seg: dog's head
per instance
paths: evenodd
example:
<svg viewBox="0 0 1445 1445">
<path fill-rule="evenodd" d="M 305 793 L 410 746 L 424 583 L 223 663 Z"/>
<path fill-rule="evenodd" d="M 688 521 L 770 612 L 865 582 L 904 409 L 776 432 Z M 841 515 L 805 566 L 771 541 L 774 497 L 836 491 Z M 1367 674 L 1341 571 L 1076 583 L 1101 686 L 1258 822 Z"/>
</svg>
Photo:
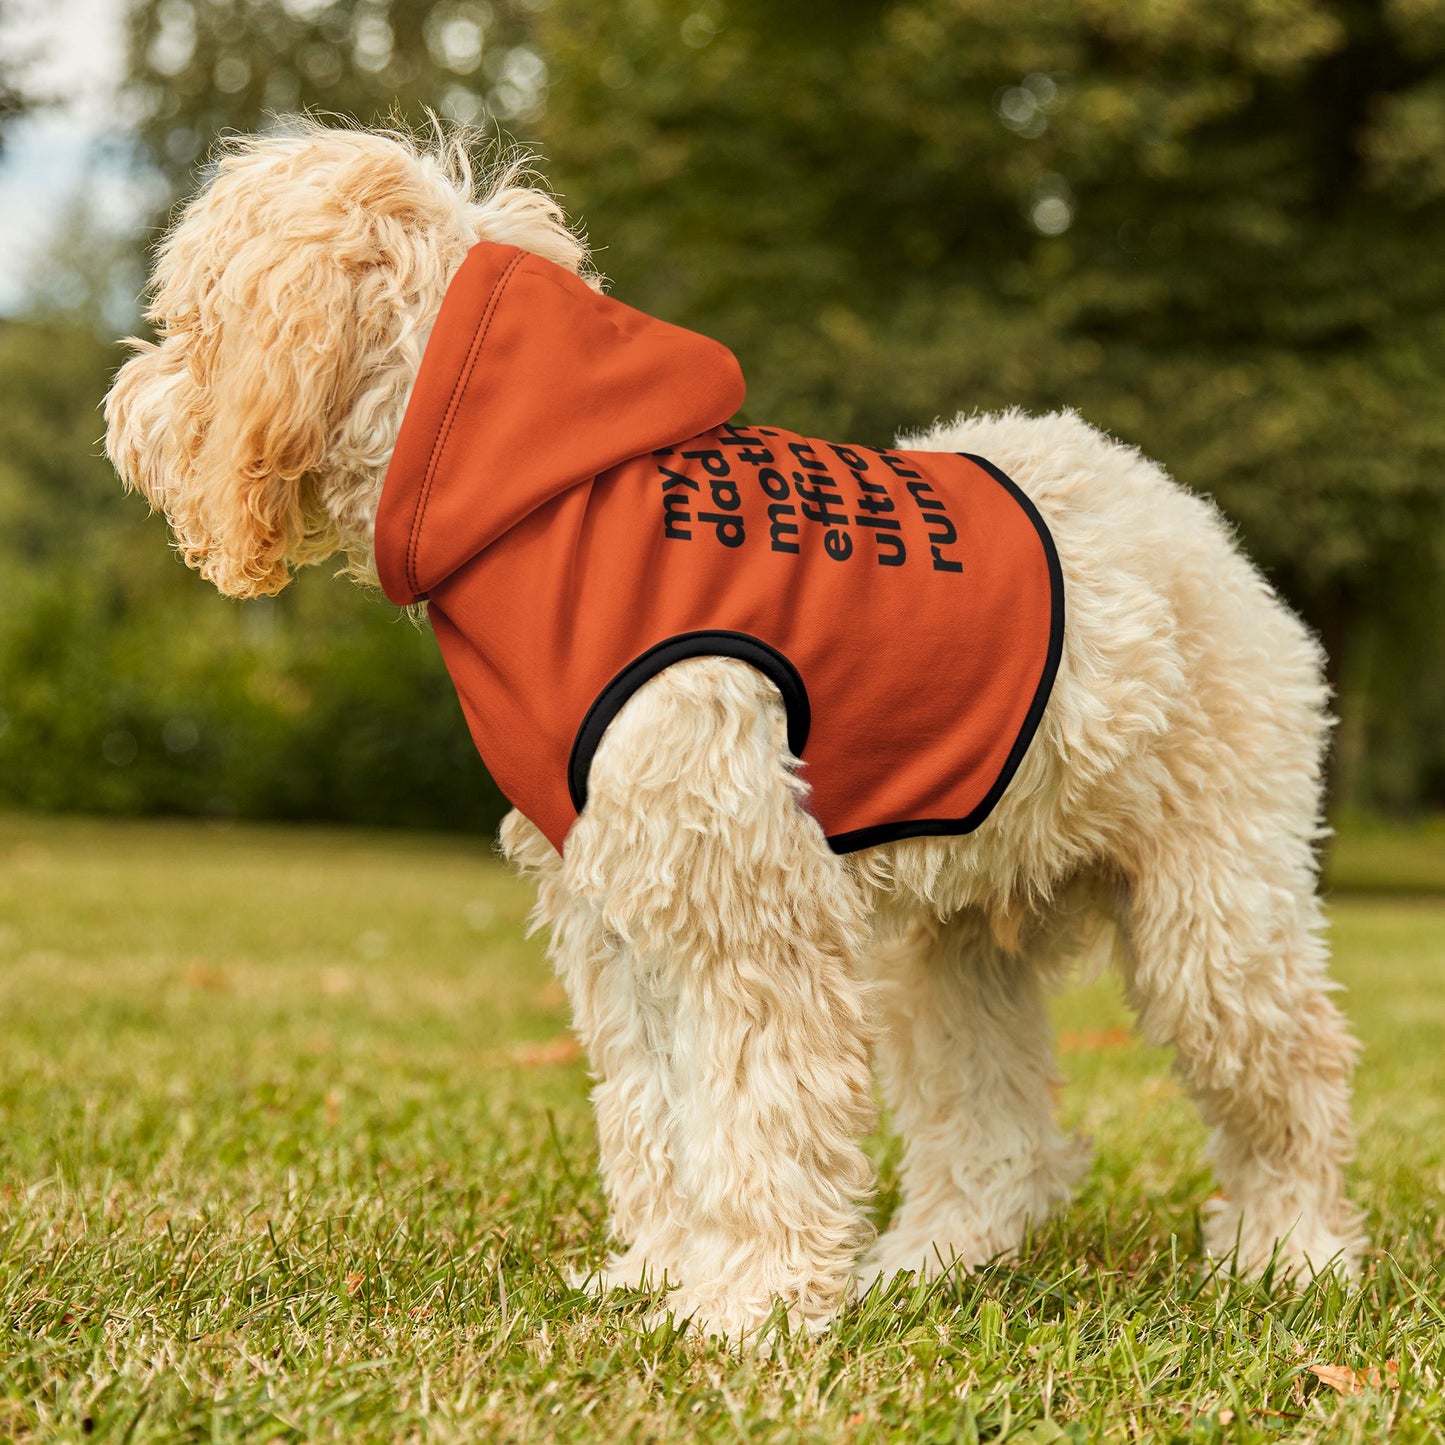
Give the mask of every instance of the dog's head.
<svg viewBox="0 0 1445 1445">
<path fill-rule="evenodd" d="M 167 516 L 183 559 L 228 596 L 249 597 L 280 591 L 294 567 L 344 551 L 355 573 L 370 575 L 371 523 L 409 391 L 448 282 L 478 238 L 517 244 L 577 271 L 586 253 L 548 194 L 519 183 L 520 162 L 482 186 L 475 183 L 463 140 L 443 138 L 430 150 L 403 136 L 302 124 L 287 133 L 228 142 L 206 187 L 186 206 L 158 250 L 147 312 L 157 339 L 135 342 L 106 399 L 107 451 L 121 478 Z"/>
</svg>

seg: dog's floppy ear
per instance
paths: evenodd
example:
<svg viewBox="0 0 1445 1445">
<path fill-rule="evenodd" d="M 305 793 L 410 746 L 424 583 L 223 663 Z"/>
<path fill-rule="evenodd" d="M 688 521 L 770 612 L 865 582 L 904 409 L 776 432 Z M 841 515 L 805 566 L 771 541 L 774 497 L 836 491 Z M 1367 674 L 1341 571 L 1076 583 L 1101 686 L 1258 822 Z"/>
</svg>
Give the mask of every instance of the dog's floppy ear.
<svg viewBox="0 0 1445 1445">
<path fill-rule="evenodd" d="M 166 513 L 182 557 L 226 595 L 248 597 L 279 591 L 293 568 L 344 550 L 368 576 L 371 515 L 430 326 L 451 278 L 477 237 L 503 238 L 581 271 L 587 254 L 550 196 L 521 184 L 526 165 L 518 159 L 478 193 L 463 140 L 439 133 L 435 152 L 423 152 L 408 138 L 297 122 L 289 130 L 224 142 L 212 179 L 188 205 L 158 252 L 148 318 L 157 326 L 157 343 L 138 342 L 107 398 L 107 449 L 123 479 Z"/>
<path fill-rule="evenodd" d="M 323 243 L 279 244 L 256 238 L 218 270 L 216 260 L 185 241 L 162 252 L 152 316 L 159 324 L 159 343 L 133 342 L 137 353 L 121 368 L 106 402 L 107 450 L 124 480 L 165 513 L 183 559 L 227 596 L 252 597 L 277 592 L 290 580 L 290 566 L 316 548 L 319 517 L 310 477 L 322 462 L 341 407 L 350 401 L 361 350 L 355 280 Z"/>
<path fill-rule="evenodd" d="M 202 303 L 199 332 L 189 348 L 188 364 L 201 395 L 213 399 L 213 409 L 192 457 L 200 526 L 188 536 L 176 525 L 177 540 L 188 562 L 225 594 L 245 597 L 277 592 L 290 580 L 289 562 L 305 560 L 306 540 L 319 521 L 307 478 L 321 465 L 342 406 L 350 401 L 360 351 L 354 280 L 348 280 L 343 264 L 323 246 L 302 242 L 249 265 L 240 257 Z"/>
<path fill-rule="evenodd" d="M 198 297 L 194 315 L 181 314 L 190 374 L 209 411 L 190 457 L 199 526 L 188 536 L 171 516 L 185 559 L 225 594 L 245 597 L 277 592 L 290 580 L 290 564 L 307 561 L 321 523 L 312 483 L 343 413 L 353 402 L 359 369 L 372 349 L 362 331 L 386 326 L 391 308 L 367 309 L 379 259 L 374 237 L 340 237 L 324 215 L 312 216 L 313 234 L 257 235 L 228 258 L 224 272 L 190 294 Z M 167 287 L 155 297 L 158 310 L 167 306 Z"/>
<path fill-rule="evenodd" d="M 384 465 L 391 438 L 378 414 L 384 404 L 399 415 L 397 390 L 415 368 L 393 363 L 394 376 L 377 383 L 377 371 L 404 353 L 423 294 L 443 288 L 443 274 L 465 241 L 451 242 L 459 199 L 394 140 L 312 127 L 296 136 L 239 140 L 224 154 L 213 181 L 193 200 L 158 252 L 149 317 L 157 326 L 158 344 L 137 343 L 138 354 L 123 367 L 107 401 L 108 449 L 123 477 L 166 513 L 183 559 L 228 596 L 249 597 L 280 591 L 294 566 L 332 555 L 342 543 L 321 502 L 321 488 L 345 485 L 347 474 Z"/>
</svg>

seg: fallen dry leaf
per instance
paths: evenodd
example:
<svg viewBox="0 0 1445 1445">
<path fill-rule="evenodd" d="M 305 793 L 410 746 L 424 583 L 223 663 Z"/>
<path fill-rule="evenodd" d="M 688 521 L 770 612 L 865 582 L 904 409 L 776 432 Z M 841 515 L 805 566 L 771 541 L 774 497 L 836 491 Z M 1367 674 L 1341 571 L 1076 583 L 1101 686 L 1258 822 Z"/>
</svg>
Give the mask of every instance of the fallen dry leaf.
<svg viewBox="0 0 1445 1445">
<path fill-rule="evenodd" d="M 563 987 L 559 981 L 554 979 L 548 981 L 537 993 L 534 1000 L 536 1006 L 549 1009 L 564 1007 L 567 1002 L 567 996 Z"/>
<path fill-rule="evenodd" d="M 1126 1028 L 1114 1027 L 1105 1030 L 1084 1032 L 1063 1032 L 1058 1035 L 1058 1048 L 1064 1052 L 1105 1051 L 1126 1047 L 1134 1042 L 1134 1035 Z"/>
<path fill-rule="evenodd" d="M 224 972 L 204 962 L 192 961 L 183 969 L 182 980 L 188 987 L 215 992 L 224 992 L 229 990 L 230 982 Z"/>
<path fill-rule="evenodd" d="M 583 1056 L 583 1050 L 576 1038 L 570 1035 L 564 1035 L 541 1044 L 517 1046 L 512 1052 L 516 1062 L 527 1065 L 553 1065 L 571 1062 Z"/>
<path fill-rule="evenodd" d="M 544 1042 L 518 1045 L 506 1051 L 502 1057 L 502 1062 L 525 1067 L 536 1067 L 558 1065 L 572 1062 L 582 1056 L 581 1046 L 572 1035 L 564 1035 Z"/>
<path fill-rule="evenodd" d="M 1368 1388 L 1399 1389 L 1398 1361 L 1386 1361 L 1383 1372 L 1375 1367 L 1363 1369 L 1323 1364 L 1312 1364 L 1308 1368 L 1323 1384 L 1343 1395 L 1360 1395 Z"/>
<path fill-rule="evenodd" d="M 339 997 L 350 991 L 353 985 L 352 977 L 345 969 L 338 967 L 329 967 L 322 970 L 319 979 L 321 991 L 328 997 Z"/>
<path fill-rule="evenodd" d="M 353 1297 L 358 1293 L 364 1281 L 365 1275 L 359 1272 L 347 1274 L 344 1281 L 347 1294 Z"/>
</svg>

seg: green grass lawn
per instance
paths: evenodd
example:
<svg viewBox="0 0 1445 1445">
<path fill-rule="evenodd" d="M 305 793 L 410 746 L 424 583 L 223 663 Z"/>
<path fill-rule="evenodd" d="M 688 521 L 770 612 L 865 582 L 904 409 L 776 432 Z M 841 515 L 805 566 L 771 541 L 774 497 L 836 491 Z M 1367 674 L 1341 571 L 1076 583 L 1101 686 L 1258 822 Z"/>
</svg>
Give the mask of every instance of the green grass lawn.
<svg viewBox="0 0 1445 1445">
<path fill-rule="evenodd" d="M 1355 817 L 1341 822 L 1329 848 L 1326 882 L 1335 889 L 1393 895 L 1445 895 L 1445 817 L 1431 817 L 1403 823 Z"/>
<path fill-rule="evenodd" d="M 0 819 L 0 1438 L 150 1440 L 1057 1440 L 1444 1440 L 1445 1210 L 1445 901 L 1337 895 L 1331 905 L 1339 974 L 1364 1047 L 1358 1090 L 1361 1145 L 1354 1183 L 1377 1245 L 1361 1289 L 1269 1290 L 1214 1281 L 1198 1259 L 1198 1208 L 1213 1186 L 1200 1163 L 1201 1131 L 1161 1056 L 1122 1038 L 1127 1016 L 1110 984 L 1076 990 L 1059 1003 L 1068 1118 L 1095 1138 L 1098 1160 L 1074 1207 L 1036 1236 L 1019 1264 L 930 1288 L 898 1288 L 851 1310 L 825 1339 L 783 1343 L 772 1359 L 745 1358 L 666 1330 L 644 1331 L 640 1296 L 599 1303 L 567 1286 L 567 1271 L 602 1249 L 602 1215 L 583 1068 L 565 1047 L 566 1005 L 522 926 L 530 896 L 478 842 L 304 830 Z M 1319 1380 L 1313 1365 L 1379 1372 L 1380 1387 L 1344 1396 Z M 1384 871 L 1367 841 L 1333 876 L 1336 889 Z M 893 1154 L 879 1142 L 886 1209 Z"/>
</svg>

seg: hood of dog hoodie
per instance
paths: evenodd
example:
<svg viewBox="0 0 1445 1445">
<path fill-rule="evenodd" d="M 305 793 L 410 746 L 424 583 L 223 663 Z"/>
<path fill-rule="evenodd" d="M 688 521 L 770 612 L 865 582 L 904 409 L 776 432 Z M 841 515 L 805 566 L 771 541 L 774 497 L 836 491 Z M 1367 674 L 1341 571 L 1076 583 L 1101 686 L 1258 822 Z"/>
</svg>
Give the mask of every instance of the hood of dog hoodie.
<svg viewBox="0 0 1445 1445">
<path fill-rule="evenodd" d="M 586 801 L 590 764 L 608 724 L 639 686 L 684 657 L 725 656 L 749 662 L 777 685 L 787 712 L 789 749 L 802 760 L 810 807 L 835 851 L 846 852 L 903 837 L 968 833 L 987 817 L 1016 771 L 1039 724 L 1061 657 L 1064 614 L 1061 572 L 1049 533 L 1034 505 L 999 469 L 980 457 L 838 445 L 769 427 L 730 424 L 745 395 L 741 368 L 725 346 L 602 296 L 563 268 L 507 245 L 477 244 L 449 286 L 413 388 L 380 500 L 374 536 L 378 574 L 388 598 L 403 606 L 423 599 L 477 747 L 500 790 L 559 850 Z"/>
</svg>

